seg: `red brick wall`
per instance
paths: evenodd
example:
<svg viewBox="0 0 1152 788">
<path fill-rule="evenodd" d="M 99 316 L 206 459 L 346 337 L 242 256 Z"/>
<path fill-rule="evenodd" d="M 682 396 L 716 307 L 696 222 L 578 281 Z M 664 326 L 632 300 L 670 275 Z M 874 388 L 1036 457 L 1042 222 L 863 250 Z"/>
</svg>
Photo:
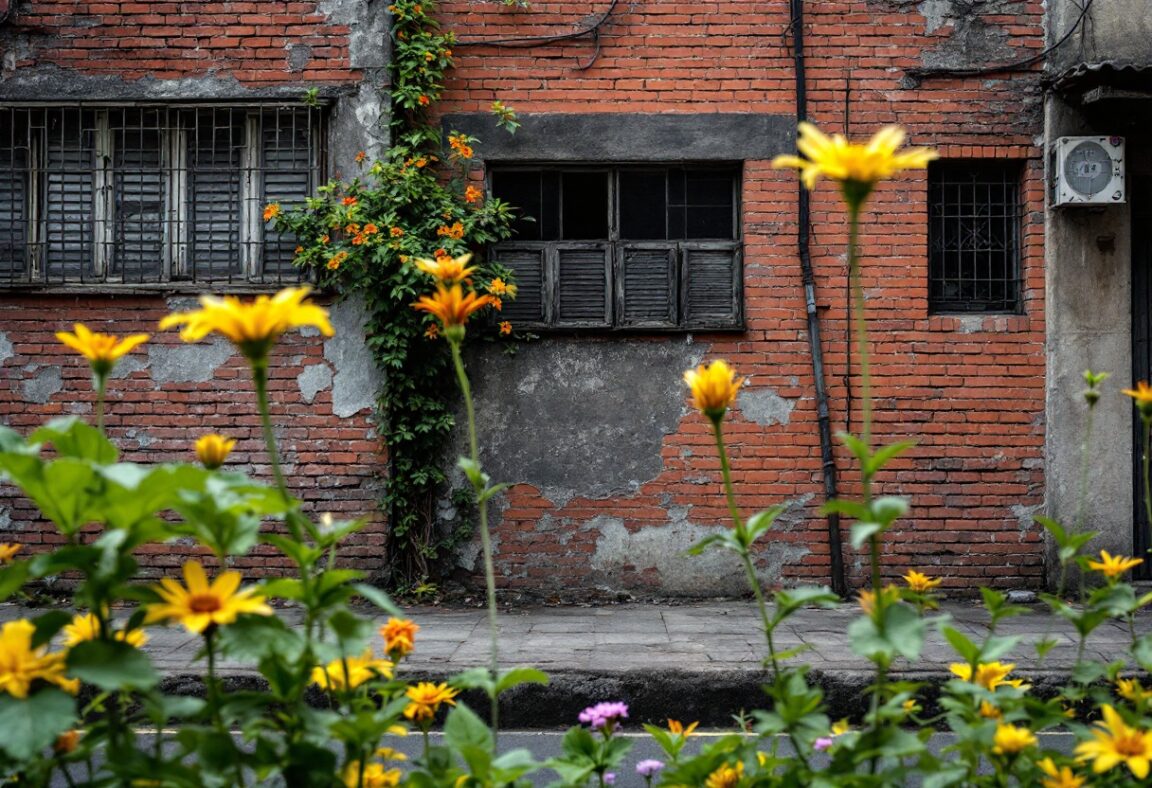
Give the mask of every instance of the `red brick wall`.
<svg viewBox="0 0 1152 788">
<path fill-rule="evenodd" d="M 144 78 L 173 79 L 209 75 L 234 78 L 247 88 L 300 81 L 308 84 L 353 82 L 357 73 L 349 70 L 348 45 L 349 27 L 330 21 L 315 2 L 268 0 L 257 2 L 165 2 L 153 0 L 86 2 L 71 0 L 39 0 L 20 4 L 8 25 L 29 39 L 28 51 L 16 51 L 15 69 L 48 64 L 93 75 L 106 74 L 133 81 Z M 288 49 L 296 44 L 311 47 L 311 57 L 301 70 L 289 71 Z"/>
<path fill-rule="evenodd" d="M 870 203 L 863 234 L 864 278 L 872 337 L 877 440 L 885 442 L 915 438 L 918 445 L 880 474 L 879 492 L 912 497 L 912 515 L 886 539 L 886 573 L 894 578 L 911 567 L 946 577 L 945 588 L 1037 585 L 1042 575 L 1041 534 L 1029 516 L 1043 501 L 1044 332 L 1042 160 L 1033 141 L 1042 130 L 1037 72 L 926 79 L 918 88 L 905 81 L 904 68 L 922 66 L 933 52 L 963 50 L 955 24 L 932 27 L 912 4 L 826 0 L 805 4 L 810 118 L 824 129 L 864 137 L 889 122 L 906 126 L 914 144 L 937 146 L 945 157 L 1024 159 L 1024 315 L 954 318 L 927 314 L 926 174 L 917 171 L 878 188 Z M 447 86 L 444 112 L 483 112 L 498 98 L 522 113 L 597 112 L 794 112 L 792 57 L 782 35 L 789 19 L 787 3 L 650 1 L 621 3 L 601 33 L 599 58 L 583 71 L 595 48 L 589 40 L 522 48 L 457 46 L 458 66 Z M 797 404 L 787 425 L 761 428 L 735 413 L 727 426 L 741 505 L 749 513 L 788 500 L 807 500 L 807 518 L 773 532 L 768 541 L 806 547 L 810 553 L 785 567 L 782 581 L 827 581 L 829 576 L 815 403 L 800 272 L 795 250 L 795 173 L 774 171 L 767 161 L 748 161 L 743 173 L 746 333 L 696 337 L 720 357 Z M 563 544 L 533 527 L 545 512 L 580 525 L 601 514 L 621 518 L 630 532 L 666 525 L 669 506 L 691 506 L 693 524 L 725 522 L 716 457 L 705 421 L 692 413 L 664 443 L 665 471 L 634 494 L 599 500 L 575 498 L 558 510 L 530 485 L 514 487 L 497 533 L 504 585 L 533 590 L 578 588 L 587 579 L 595 529 L 578 529 Z M 845 427 L 852 390 L 851 429 L 860 426 L 858 379 L 849 375 L 844 213 L 833 185 L 821 184 L 813 196 L 813 255 L 835 431 Z M 443 2 L 444 24 L 464 41 L 570 32 L 610 5 L 536 1 L 526 13 L 494 2 Z M 990 36 L 1009 34 L 1013 61 L 1043 47 L 1041 2 L 1011 4 L 1015 16 L 986 16 Z M 837 449 L 843 493 L 857 492 L 859 479 L 846 452 Z M 649 589 L 654 575 L 625 568 L 624 583 Z M 858 582 L 866 560 L 846 548 L 848 569 Z M 671 150 L 650 152 L 654 158 L 677 158 Z M 702 474 L 711 475 L 711 485 L 690 483 Z"/>
<path fill-rule="evenodd" d="M 287 334 L 278 346 L 271 365 L 269 386 L 273 421 L 289 483 L 313 516 L 330 511 L 338 520 L 369 516 L 374 523 L 340 551 L 347 564 L 373 571 L 382 566 L 384 530 L 377 513 L 378 477 L 384 463 L 367 408 L 347 419 L 333 416 L 332 387 L 318 392 L 310 404 L 304 401 L 296 378 L 305 367 L 326 363 L 323 337 Z M 180 381 L 162 373 L 144 345 L 120 362 L 135 372 L 109 380 L 105 424 L 124 461 L 151 463 L 195 460 L 193 443 L 202 433 L 218 432 L 238 440 L 225 468 L 245 471 L 272 484 L 247 363 L 235 353 L 203 375 L 203 382 L 189 380 L 194 365 L 187 365 Z M 80 321 L 94 330 L 124 335 L 143 332 L 153 334 L 150 343 L 170 350 L 182 345 L 177 329 L 158 333 L 157 322 L 172 310 L 163 298 L 148 296 L 99 297 L 31 296 L 0 299 L 0 328 L 14 353 L 0 364 L 0 421 L 26 435 L 50 418 L 71 415 L 94 419 L 94 399 L 87 362 L 57 341 L 54 334 Z M 8 485 L 0 487 L 0 513 L 7 513 L 10 530 L 0 532 L 0 541 L 22 541 L 31 552 L 63 541 L 51 525 L 39 519 L 33 505 Z M 142 561 L 150 572 L 180 566 L 193 551 L 187 544 L 145 546 Z M 275 574 L 290 565 L 274 551 L 260 547 L 236 564 L 247 572 Z M 24 386 L 51 367 L 59 368 L 61 387 L 41 404 L 27 400 Z"/>
</svg>

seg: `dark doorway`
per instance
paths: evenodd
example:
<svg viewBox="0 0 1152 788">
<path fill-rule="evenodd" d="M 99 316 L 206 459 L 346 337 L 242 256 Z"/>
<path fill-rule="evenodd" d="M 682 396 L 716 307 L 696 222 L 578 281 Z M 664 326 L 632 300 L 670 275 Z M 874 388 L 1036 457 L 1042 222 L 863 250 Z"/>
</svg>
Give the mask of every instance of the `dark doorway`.
<svg viewBox="0 0 1152 788">
<path fill-rule="evenodd" d="M 1147 178 L 1134 167 L 1129 170 L 1127 181 L 1131 203 L 1132 267 L 1133 381 L 1149 381 L 1152 377 L 1152 189 Z M 1133 416 L 1134 446 L 1133 458 L 1134 490 L 1134 556 L 1147 558 L 1147 552 L 1150 546 L 1150 528 L 1144 503 L 1144 481 L 1142 467 L 1143 439 L 1143 425 L 1134 407 Z M 1136 579 L 1152 579 L 1152 561 L 1146 561 L 1133 572 Z M 1137 157 L 1131 155 L 1134 140 L 1129 136 L 1129 162 L 1135 162 Z"/>
</svg>

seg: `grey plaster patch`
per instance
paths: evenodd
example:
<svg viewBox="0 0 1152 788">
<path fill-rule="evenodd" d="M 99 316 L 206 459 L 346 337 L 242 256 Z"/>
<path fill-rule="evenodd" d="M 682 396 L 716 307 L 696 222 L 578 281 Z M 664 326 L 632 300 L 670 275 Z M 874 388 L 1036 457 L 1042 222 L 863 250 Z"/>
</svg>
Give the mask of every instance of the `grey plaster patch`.
<svg viewBox="0 0 1152 788">
<path fill-rule="evenodd" d="M 10 511 L 8 507 L 4 506 L 0 506 L 0 531 L 4 531 L 13 530 L 13 525 Z"/>
<path fill-rule="evenodd" d="M 738 393 L 738 403 L 741 414 L 750 421 L 763 426 L 780 425 L 785 425 L 789 423 L 791 414 L 796 404 L 795 400 L 783 398 L 770 388 L 758 388 L 754 389 L 744 388 Z"/>
<path fill-rule="evenodd" d="M 325 364 L 315 364 L 306 367 L 296 378 L 303 400 L 307 403 L 311 404 L 319 392 L 330 388 L 333 380 L 332 370 Z"/>
<path fill-rule="evenodd" d="M 491 113 L 448 114 L 443 121 L 444 131 L 457 130 L 484 140 L 478 151 L 483 158 L 499 160 L 594 161 L 630 161 L 659 159 L 664 151 L 675 150 L 678 157 L 688 160 L 722 160 L 765 159 L 794 149 L 795 121 L 791 116 L 753 113 L 595 113 L 582 114 L 548 113 L 519 115 L 521 126 L 515 135 L 504 134 Z"/>
<path fill-rule="evenodd" d="M 697 556 L 686 555 L 686 550 L 705 537 L 726 531 L 726 526 L 700 526 L 682 519 L 629 532 L 620 519 L 602 515 L 588 522 L 584 528 L 599 532 L 591 562 L 595 580 L 614 590 L 621 586 L 622 574 L 627 566 L 629 572 L 657 572 L 661 592 L 675 596 L 741 595 L 748 591 L 739 560 L 734 554 L 720 549 L 708 550 Z M 768 542 L 768 548 L 758 558 L 757 576 L 763 584 L 776 584 L 785 565 L 799 560 L 810 551 L 798 545 Z"/>
<path fill-rule="evenodd" d="M 138 353 L 134 353 L 123 357 L 118 361 L 110 375 L 110 377 L 118 379 L 128 377 L 134 373 L 148 369 L 149 363 L 145 360 L 148 356 L 144 356 Z"/>
<path fill-rule="evenodd" d="M 148 366 L 153 380 L 159 384 L 179 382 L 190 382 L 203 383 L 213 379 L 216 370 L 234 354 L 233 346 L 223 337 L 214 337 L 211 341 L 192 344 L 169 345 L 154 343 L 147 344 L 148 356 Z"/>
<path fill-rule="evenodd" d="M 294 72 L 298 72 L 303 70 L 311 60 L 313 55 L 312 48 L 305 44 L 293 44 L 287 47 L 287 59 L 289 71 Z"/>
<path fill-rule="evenodd" d="M 1011 514 L 1017 519 L 1019 531 L 1021 535 L 1038 527 L 1034 520 L 1034 515 L 1042 512 L 1044 508 L 1042 504 L 1031 505 L 1015 504 L 1010 507 Z"/>
<path fill-rule="evenodd" d="M 21 389 L 24 400 L 30 402 L 38 404 L 46 404 L 52 396 L 61 391 L 63 387 L 61 366 L 48 366 L 39 369 L 33 377 L 24 380 L 21 384 Z"/>
<path fill-rule="evenodd" d="M 117 75 L 98 75 L 86 74 L 48 64 L 16 69 L 16 57 L 10 57 L 6 45 L 14 38 L 0 34 L 0 50 L 4 50 L 4 77 L 0 82 L 0 98 L 7 100 L 35 100 L 50 96 L 57 99 L 126 100 L 201 100 L 224 99 L 232 100 L 277 99 L 297 103 L 301 93 L 300 85 L 294 84 L 249 88 L 232 76 L 205 75 L 178 79 L 159 79 L 150 76 L 135 80 L 127 80 Z M 338 94 L 337 88 L 325 86 L 319 90 L 319 98 L 335 98 Z M 30 56 L 34 50 L 26 46 Z M 18 37 L 14 43 L 21 44 Z"/>
<path fill-rule="evenodd" d="M 704 344 L 631 340 L 596 341 L 553 338 L 521 347 L 511 358 L 489 348 L 472 352 L 467 362 L 473 379 L 484 466 L 496 482 L 530 483 L 551 501 L 561 505 L 575 497 L 603 498 L 635 492 L 642 484 L 657 477 L 663 470 L 661 451 L 665 436 L 675 431 L 685 412 L 685 394 L 680 380 L 683 370 L 697 365 L 710 348 Z M 465 432 L 458 429 L 456 454 L 463 454 Z"/>
<path fill-rule="evenodd" d="M 125 437 L 131 440 L 135 440 L 139 448 L 147 448 L 153 444 L 156 439 L 144 430 L 130 429 L 125 432 Z"/>
<path fill-rule="evenodd" d="M 14 353 L 13 345 L 4 332 L 0 331 L 0 365 L 3 365 L 4 362 L 13 357 Z"/>
<path fill-rule="evenodd" d="M 330 309 L 330 320 L 336 335 L 324 342 L 324 357 L 332 366 L 335 371 L 332 381 L 333 413 L 339 417 L 348 417 L 374 405 L 380 388 L 381 376 L 365 340 L 364 328 L 366 313 L 362 300 L 350 298 L 333 305 Z"/>
</svg>

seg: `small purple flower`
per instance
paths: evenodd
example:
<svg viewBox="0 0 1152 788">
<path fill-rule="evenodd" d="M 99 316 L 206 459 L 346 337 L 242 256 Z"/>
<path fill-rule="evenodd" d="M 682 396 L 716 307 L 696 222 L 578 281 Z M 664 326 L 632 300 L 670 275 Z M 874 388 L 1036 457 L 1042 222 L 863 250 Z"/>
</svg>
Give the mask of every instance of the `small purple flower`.
<svg viewBox="0 0 1152 788">
<path fill-rule="evenodd" d="M 664 768 L 665 764 L 659 760 L 649 759 L 637 763 L 636 767 L 636 771 L 641 777 L 650 778 Z"/>
<path fill-rule="evenodd" d="M 603 783 L 609 786 L 614 785 L 616 781 L 616 773 L 612 772 L 606 772 L 603 776 Z"/>
<path fill-rule="evenodd" d="M 814 750 L 818 752 L 822 752 L 831 748 L 834 742 L 834 737 L 821 737 L 816 739 L 813 745 Z"/>
<path fill-rule="evenodd" d="M 588 724 L 592 730 L 611 729 L 619 720 L 628 718 L 628 706 L 621 702 L 601 702 L 582 711 L 578 718 L 581 723 Z"/>
</svg>

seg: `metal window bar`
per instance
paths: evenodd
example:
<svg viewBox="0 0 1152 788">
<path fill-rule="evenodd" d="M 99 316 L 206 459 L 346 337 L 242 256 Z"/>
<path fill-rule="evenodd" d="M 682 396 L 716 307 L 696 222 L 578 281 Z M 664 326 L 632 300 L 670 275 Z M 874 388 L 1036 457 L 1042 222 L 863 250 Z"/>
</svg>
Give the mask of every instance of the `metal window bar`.
<svg viewBox="0 0 1152 788">
<path fill-rule="evenodd" d="M 0 107 L 0 285 L 219 283 L 284 283 L 300 281 L 302 272 L 293 266 L 297 239 L 276 231 L 263 218 L 264 205 L 275 200 L 285 209 L 302 205 L 321 183 L 324 156 L 322 118 L 318 110 L 300 106 L 136 106 Z"/>
<path fill-rule="evenodd" d="M 929 310 L 934 313 L 963 312 L 1017 312 L 1021 304 L 1021 243 L 1022 205 L 1020 195 L 1021 168 L 1018 162 L 992 161 L 946 161 L 932 164 L 929 171 Z"/>
</svg>

